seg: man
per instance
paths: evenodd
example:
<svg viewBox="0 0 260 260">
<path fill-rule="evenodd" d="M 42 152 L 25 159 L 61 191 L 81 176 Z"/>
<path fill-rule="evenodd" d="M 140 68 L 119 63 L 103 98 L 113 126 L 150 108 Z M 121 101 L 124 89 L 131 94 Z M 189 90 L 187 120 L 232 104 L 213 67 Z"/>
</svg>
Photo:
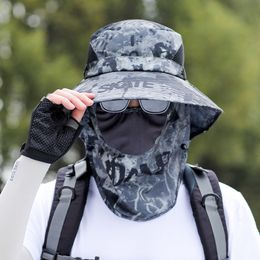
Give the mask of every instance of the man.
<svg viewBox="0 0 260 260">
<path fill-rule="evenodd" d="M 186 80 L 182 39 L 178 33 L 160 24 L 142 20 L 128 20 L 112 24 L 100 29 L 92 36 L 89 49 L 89 56 L 84 75 L 85 79 L 73 90 L 65 89 L 57 90 L 43 98 L 32 114 L 32 121 L 27 142 L 22 148 L 21 155 L 15 164 L 9 180 L 1 196 L 0 241 L 1 259 L 35 260 L 40 259 L 92 259 L 97 256 L 104 260 L 211 259 L 260 259 L 260 241 L 254 220 L 247 204 L 240 193 L 223 184 L 220 185 L 223 198 L 225 220 L 218 219 L 226 224 L 224 239 L 228 236 L 227 249 L 222 258 L 208 255 L 202 243 L 193 215 L 188 192 L 183 182 L 183 176 L 186 169 L 187 152 L 190 139 L 208 129 L 221 113 L 221 109 Z M 43 246 L 54 193 L 54 182 L 39 186 L 50 165 L 65 154 L 79 134 L 86 147 L 87 174 L 91 175 L 86 206 L 70 253 L 71 257 L 49 252 L 42 255 Z M 215 193 L 210 193 L 216 197 L 213 202 L 221 200 L 220 196 Z M 58 227 L 62 215 L 57 220 L 54 229 Z M 217 247 L 222 243 L 217 240 L 212 242 Z M 216 237 L 221 233 L 219 224 L 217 228 Z M 211 225 L 216 226 L 216 217 Z"/>
</svg>

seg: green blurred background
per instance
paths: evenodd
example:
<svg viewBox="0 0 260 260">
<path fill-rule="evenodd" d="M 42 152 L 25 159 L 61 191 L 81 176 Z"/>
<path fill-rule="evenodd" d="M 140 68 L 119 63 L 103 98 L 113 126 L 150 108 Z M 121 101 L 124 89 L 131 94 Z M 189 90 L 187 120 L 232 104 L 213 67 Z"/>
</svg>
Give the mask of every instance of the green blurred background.
<svg viewBox="0 0 260 260">
<path fill-rule="evenodd" d="M 74 1 L 56 0 L 43 1 L 37 0 L 9 1 L 1 0 L 0 5 L 0 176 L 1 187 L 19 152 L 20 146 L 26 139 L 31 113 L 41 97 L 58 88 L 73 88 L 82 78 L 87 52 L 88 41 L 91 34 L 100 27 L 108 23 L 124 19 L 143 18 L 159 22 L 174 29 L 182 34 L 185 46 L 186 68 L 189 81 L 210 97 L 223 109 L 224 113 L 209 132 L 205 133 L 192 141 L 189 162 L 214 170 L 222 181 L 241 191 L 247 200 L 260 227 L 260 156 L 260 91 L 259 87 L 260 83 L 260 0 L 130 0 L 78 0 Z M 70 152 L 51 167 L 49 176 L 53 177 L 56 169 L 79 158 L 84 155 L 81 142 L 76 142 Z"/>
</svg>

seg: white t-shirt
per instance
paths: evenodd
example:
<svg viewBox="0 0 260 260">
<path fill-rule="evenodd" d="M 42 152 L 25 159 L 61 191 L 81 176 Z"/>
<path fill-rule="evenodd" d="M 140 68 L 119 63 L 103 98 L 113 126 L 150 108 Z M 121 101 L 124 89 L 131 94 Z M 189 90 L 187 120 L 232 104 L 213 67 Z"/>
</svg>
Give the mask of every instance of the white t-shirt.
<svg viewBox="0 0 260 260">
<path fill-rule="evenodd" d="M 101 260 L 166 260 L 170 259 L 183 260 L 204 260 L 204 254 L 190 205 L 188 192 L 183 184 L 180 187 L 177 202 L 174 208 L 165 214 L 155 219 L 144 222 L 136 222 L 121 218 L 110 211 L 103 201 L 96 186 L 94 179 L 91 178 L 86 207 L 84 213 L 72 250 L 72 257 L 81 257 L 84 259 L 94 259 L 95 256 L 99 256 Z M 260 259 L 260 238 L 251 212 L 246 202 L 240 193 L 226 185 L 221 184 L 222 193 L 229 236 L 229 254 L 231 260 L 237 260 Z M 42 185 L 37 194 L 28 224 L 24 244 L 35 260 L 39 260 L 41 255 L 48 218 L 51 207 L 55 183 L 52 182 Z"/>
</svg>

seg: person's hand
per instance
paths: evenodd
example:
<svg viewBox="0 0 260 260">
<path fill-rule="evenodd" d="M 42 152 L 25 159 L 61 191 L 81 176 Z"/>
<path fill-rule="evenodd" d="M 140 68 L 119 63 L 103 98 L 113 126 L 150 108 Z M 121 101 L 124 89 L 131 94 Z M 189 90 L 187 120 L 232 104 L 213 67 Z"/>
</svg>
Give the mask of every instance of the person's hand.
<svg viewBox="0 0 260 260">
<path fill-rule="evenodd" d="M 59 89 L 51 93 L 44 97 L 32 113 L 31 125 L 27 142 L 21 147 L 21 154 L 30 158 L 48 163 L 52 163 L 56 161 L 66 153 L 80 133 L 83 126 L 80 122 L 85 112 L 87 107 L 93 105 L 94 94 L 90 93 L 80 93 L 76 91 L 64 88 L 63 90 Z"/>
<path fill-rule="evenodd" d="M 94 94 L 92 93 L 80 93 L 74 90 L 63 88 L 62 90 L 58 89 L 52 93 L 48 94 L 46 98 L 50 100 L 53 103 L 59 105 L 63 105 L 67 110 L 71 110 L 72 111 L 71 116 L 73 118 L 78 122 L 80 122 L 84 114 L 87 107 L 93 105 Z"/>
</svg>

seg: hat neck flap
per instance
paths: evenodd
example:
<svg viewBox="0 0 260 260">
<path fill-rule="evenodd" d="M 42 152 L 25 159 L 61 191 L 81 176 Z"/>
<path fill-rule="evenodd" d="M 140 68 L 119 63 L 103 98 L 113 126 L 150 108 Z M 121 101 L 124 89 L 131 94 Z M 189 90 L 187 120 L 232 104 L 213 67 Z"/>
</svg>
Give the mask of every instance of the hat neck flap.
<svg viewBox="0 0 260 260">
<path fill-rule="evenodd" d="M 152 148 L 140 155 L 135 155 L 125 154 L 108 145 L 104 140 L 98 127 L 95 112 L 95 107 L 89 109 L 85 119 L 87 120 L 87 125 L 82 131 L 80 137 L 84 142 L 94 178 L 101 196 L 108 207 L 117 216 L 136 221 L 146 221 L 158 217 L 171 209 L 175 205 L 182 176 L 187 158 L 187 150 L 190 134 L 190 107 L 186 105 L 176 105 L 172 106 L 167 117 L 166 123 L 160 135 L 156 140 Z"/>
</svg>

